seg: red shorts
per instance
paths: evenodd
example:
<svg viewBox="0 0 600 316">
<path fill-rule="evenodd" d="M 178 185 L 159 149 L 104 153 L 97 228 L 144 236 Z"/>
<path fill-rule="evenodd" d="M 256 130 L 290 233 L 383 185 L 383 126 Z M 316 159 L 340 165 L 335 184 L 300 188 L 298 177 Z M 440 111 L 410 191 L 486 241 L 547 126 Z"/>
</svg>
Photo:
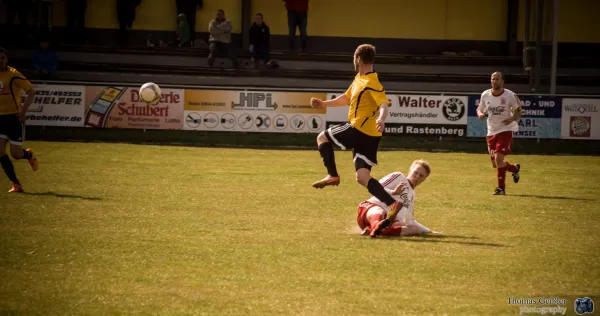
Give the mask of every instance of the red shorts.
<svg viewBox="0 0 600 316">
<path fill-rule="evenodd" d="M 489 153 L 493 161 L 495 153 L 500 153 L 504 155 L 509 155 L 512 149 L 513 131 L 506 131 L 490 136 L 486 137 L 488 148 Z"/>
<path fill-rule="evenodd" d="M 370 224 L 367 218 L 367 214 L 370 208 L 378 206 L 377 204 L 372 203 L 368 201 L 363 201 L 365 202 L 361 202 L 358 206 L 357 213 L 357 222 L 360 228 L 363 229 L 370 226 Z"/>
</svg>

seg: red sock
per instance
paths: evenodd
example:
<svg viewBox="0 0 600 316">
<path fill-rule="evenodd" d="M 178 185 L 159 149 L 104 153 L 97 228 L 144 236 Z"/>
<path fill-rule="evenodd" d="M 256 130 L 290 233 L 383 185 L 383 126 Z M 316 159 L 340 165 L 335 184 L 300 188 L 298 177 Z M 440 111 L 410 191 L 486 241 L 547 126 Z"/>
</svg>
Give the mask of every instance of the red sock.
<svg viewBox="0 0 600 316">
<path fill-rule="evenodd" d="M 505 179 L 507 167 L 505 166 L 506 167 L 498 168 L 497 169 L 497 175 L 498 183 L 498 187 L 504 190 L 505 188 Z"/>
<path fill-rule="evenodd" d="M 381 214 L 376 214 L 372 216 L 370 220 L 370 225 L 371 229 L 375 229 L 377 223 L 383 219 L 383 215 Z"/>
<path fill-rule="evenodd" d="M 401 236 L 402 226 L 391 226 L 389 227 L 381 233 L 381 235 L 394 236 Z"/>
<path fill-rule="evenodd" d="M 514 165 L 510 163 L 505 161 L 507 171 L 512 173 L 516 173 L 518 171 L 515 165 Z"/>
</svg>

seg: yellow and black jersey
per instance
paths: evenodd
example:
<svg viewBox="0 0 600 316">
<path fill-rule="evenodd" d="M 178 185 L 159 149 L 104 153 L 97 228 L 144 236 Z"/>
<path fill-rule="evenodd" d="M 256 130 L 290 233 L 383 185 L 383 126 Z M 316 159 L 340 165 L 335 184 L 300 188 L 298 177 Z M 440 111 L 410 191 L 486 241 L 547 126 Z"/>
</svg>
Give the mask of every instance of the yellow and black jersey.
<svg viewBox="0 0 600 316">
<path fill-rule="evenodd" d="M 383 87 L 378 78 L 377 73 L 371 72 L 363 75 L 357 74 L 352 84 L 348 89 L 345 94 L 351 101 L 348 116 L 348 120 L 353 127 L 366 134 L 372 136 L 382 136 L 381 132 L 377 131 L 376 125 L 376 121 L 379 115 L 379 108 L 382 103 L 390 104 Z"/>
<path fill-rule="evenodd" d="M 22 74 L 12 67 L 7 67 L 6 71 L 0 71 L 0 115 L 14 114 L 22 112 L 22 106 L 20 103 L 21 95 L 22 91 L 28 91 L 32 89 L 32 85 Z"/>
</svg>

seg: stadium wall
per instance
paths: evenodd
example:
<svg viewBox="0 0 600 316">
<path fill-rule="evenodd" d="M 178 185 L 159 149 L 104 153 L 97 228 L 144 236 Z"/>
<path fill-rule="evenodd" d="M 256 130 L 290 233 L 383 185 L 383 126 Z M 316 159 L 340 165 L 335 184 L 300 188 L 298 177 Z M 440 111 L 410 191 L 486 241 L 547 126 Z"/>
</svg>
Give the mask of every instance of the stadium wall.
<svg viewBox="0 0 600 316">
<path fill-rule="evenodd" d="M 183 88 L 162 86 L 162 100 L 156 105 L 147 105 L 140 101 L 137 87 L 86 85 L 36 85 L 37 95 L 28 113 L 27 132 L 29 139 L 53 140 L 107 141 L 221 146 L 270 147 L 295 147 L 314 148 L 315 135 L 330 125 L 346 121 L 347 108 L 314 109 L 308 104 L 311 96 L 332 99 L 340 92 L 314 91 L 310 92 L 287 90 L 220 90 Z M 390 116 L 386 122 L 386 135 L 382 148 L 481 152 L 485 147 L 485 126 L 473 116 L 478 96 L 457 95 L 442 93 L 416 95 L 409 92 L 389 92 L 388 97 L 392 102 Z M 569 97 L 522 96 L 525 114 L 519 121 L 520 131 L 516 134 L 515 153 L 543 153 L 600 154 L 600 99 L 584 99 Z"/>
<path fill-rule="evenodd" d="M 362 1 L 326 0 L 310 2 L 308 32 L 311 39 L 310 48 L 316 51 L 332 52 L 353 49 L 357 43 L 372 42 L 380 48 L 380 52 L 393 53 L 438 54 L 446 51 L 465 52 L 476 50 L 488 55 L 505 55 L 507 51 L 506 36 L 508 9 L 503 1 L 481 0 L 462 0 L 458 1 L 432 0 L 413 1 L 407 0 L 372 0 L 367 7 Z M 559 21 L 559 52 L 564 55 L 593 55 L 600 50 L 600 33 L 593 30 L 600 29 L 600 19 L 594 18 L 600 4 L 594 0 L 561 1 Z M 154 39 L 173 40 L 176 27 L 176 10 L 174 1 L 144 0 L 137 10 L 130 42 L 142 46 L 150 35 Z M 92 43 L 107 44 L 117 42 L 118 36 L 117 29 L 116 0 L 88 0 L 86 23 Z M 252 0 L 252 12 L 262 12 L 273 33 L 273 48 L 278 49 L 287 48 L 287 17 L 283 2 L 278 0 Z M 203 38 L 207 38 L 208 24 L 217 9 L 224 9 L 233 24 L 233 32 L 239 46 L 242 27 L 242 1 L 236 0 L 207 1 L 203 2 L 205 7 L 197 13 L 197 29 Z M 55 1 L 53 20 L 59 30 L 66 25 L 65 1 Z M 551 41 L 551 1 L 546 1 L 544 13 L 544 41 Z M 525 1 L 520 1 L 518 29 L 518 41 L 524 41 Z M 363 14 L 368 8 L 369 14 Z M 0 19 L 5 20 L 4 14 Z"/>
</svg>

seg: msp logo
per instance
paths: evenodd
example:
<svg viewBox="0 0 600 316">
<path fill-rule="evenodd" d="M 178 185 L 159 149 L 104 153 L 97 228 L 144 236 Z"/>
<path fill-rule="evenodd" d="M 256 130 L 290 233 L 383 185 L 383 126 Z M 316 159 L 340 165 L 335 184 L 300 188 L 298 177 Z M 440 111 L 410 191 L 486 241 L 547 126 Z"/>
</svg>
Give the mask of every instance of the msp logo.
<svg viewBox="0 0 600 316">
<path fill-rule="evenodd" d="M 462 100 L 455 98 L 450 98 L 444 102 L 442 111 L 444 116 L 450 121 L 456 121 L 460 119 L 465 115 L 466 107 Z"/>
<path fill-rule="evenodd" d="M 587 297 L 583 298 L 577 298 L 574 303 L 575 312 L 579 315 L 582 315 L 588 313 L 593 313 L 594 309 L 594 304 L 591 298 Z"/>
<path fill-rule="evenodd" d="M 572 116 L 570 119 L 570 127 L 569 131 L 570 133 L 570 137 L 591 137 L 591 117 Z"/>
</svg>

